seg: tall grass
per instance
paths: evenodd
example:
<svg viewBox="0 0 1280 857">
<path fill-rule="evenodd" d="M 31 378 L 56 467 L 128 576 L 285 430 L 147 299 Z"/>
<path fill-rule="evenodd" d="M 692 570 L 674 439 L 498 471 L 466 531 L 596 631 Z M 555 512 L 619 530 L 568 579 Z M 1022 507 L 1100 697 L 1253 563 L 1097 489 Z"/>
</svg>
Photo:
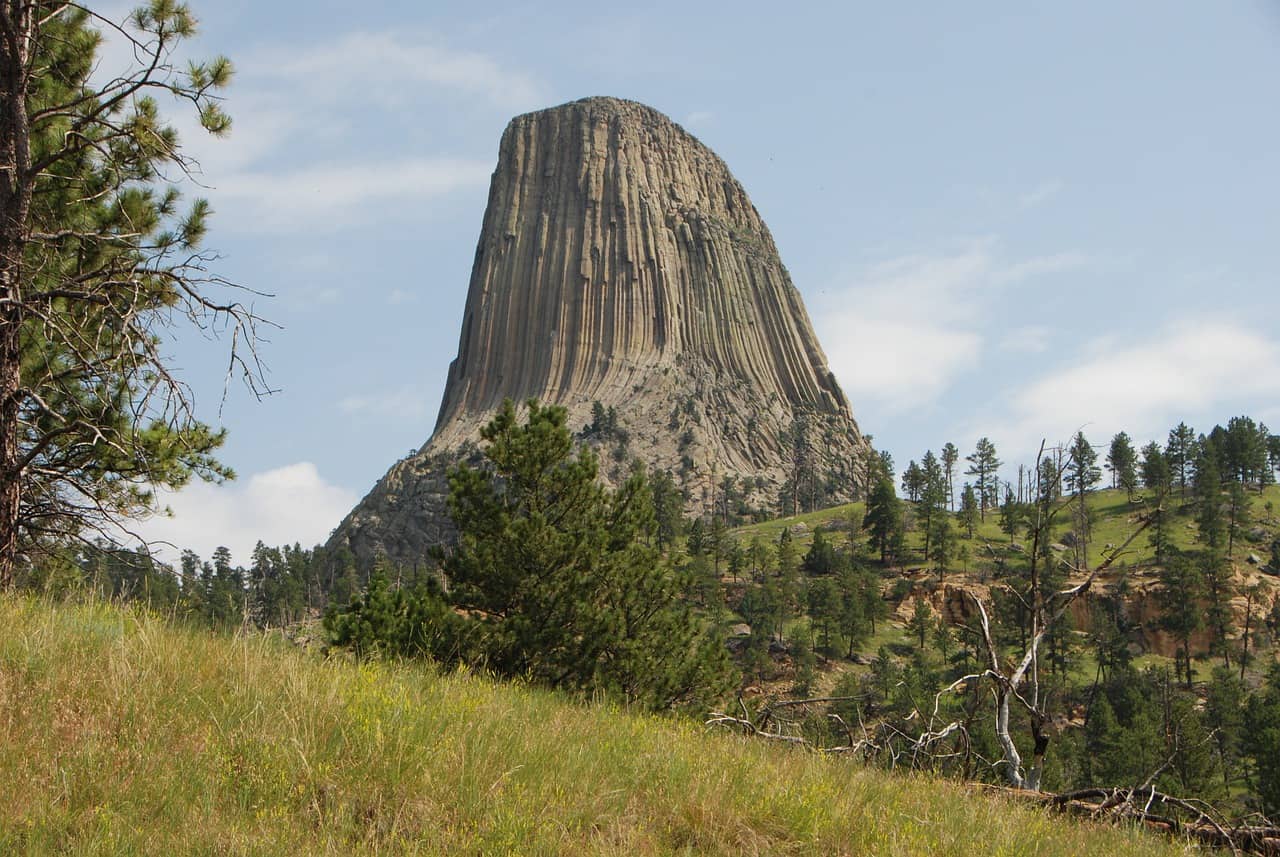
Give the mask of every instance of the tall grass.
<svg viewBox="0 0 1280 857">
<path fill-rule="evenodd" d="M 1075 823 L 941 781 L 886 776 L 849 763 L 706 731 L 696 723 L 635 714 L 600 705 L 575 704 L 547 692 L 461 673 L 439 674 L 426 666 L 325 661 L 263 636 L 232 638 L 174 628 L 139 611 L 98 604 L 62 605 L 9 595 L 0 599 L 0 854 L 607 854 L 1092 855 L 1184 853 L 1180 845 L 1132 831 Z"/>
</svg>

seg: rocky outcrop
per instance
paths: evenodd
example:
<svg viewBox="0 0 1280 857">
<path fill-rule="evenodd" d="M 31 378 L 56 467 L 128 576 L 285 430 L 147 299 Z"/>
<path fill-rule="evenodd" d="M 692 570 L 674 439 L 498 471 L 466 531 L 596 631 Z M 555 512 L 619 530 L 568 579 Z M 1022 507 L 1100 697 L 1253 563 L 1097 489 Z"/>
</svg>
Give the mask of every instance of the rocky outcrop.
<svg viewBox="0 0 1280 857">
<path fill-rule="evenodd" d="M 456 359 L 452 362 L 434 434 L 420 452 L 396 464 L 335 532 L 330 547 L 348 546 L 362 559 L 381 551 L 395 560 L 413 560 L 430 544 L 449 539 L 443 514 L 444 467 L 479 439 L 479 430 L 505 398 L 537 398 L 567 407 L 573 427 L 589 423 L 594 402 L 616 410 L 621 431 L 604 440 L 607 462 L 635 459 L 672 472 L 687 491 L 692 510 L 723 476 L 747 477 L 758 500 L 775 500 L 795 466 L 795 428 L 802 429 L 808 465 L 822 477 L 835 473 L 833 501 L 851 497 L 855 462 L 868 448 L 822 352 L 801 300 L 757 211 L 721 159 L 667 117 L 641 104 L 610 98 L 591 98 L 514 118 L 503 135 L 475 258 Z"/>
</svg>

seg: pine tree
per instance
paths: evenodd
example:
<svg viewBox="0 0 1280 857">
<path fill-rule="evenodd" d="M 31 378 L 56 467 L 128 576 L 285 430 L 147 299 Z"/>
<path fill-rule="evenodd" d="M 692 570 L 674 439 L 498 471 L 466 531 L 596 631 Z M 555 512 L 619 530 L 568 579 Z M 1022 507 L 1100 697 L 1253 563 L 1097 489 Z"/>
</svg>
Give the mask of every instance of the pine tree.
<svg viewBox="0 0 1280 857">
<path fill-rule="evenodd" d="M 807 588 L 807 597 L 808 611 L 814 630 L 820 639 L 820 647 L 830 651 L 835 635 L 839 632 L 842 608 L 842 600 L 836 582 L 829 576 L 810 579 Z"/>
<path fill-rule="evenodd" d="M 1069 450 L 1067 464 L 1064 473 L 1064 480 L 1075 499 L 1073 514 L 1075 522 L 1077 561 L 1077 567 L 1084 568 L 1088 562 L 1088 547 L 1091 525 L 1089 513 L 1085 498 L 1086 494 L 1101 478 L 1101 470 L 1096 466 L 1097 454 L 1082 432 L 1078 432 Z"/>
<path fill-rule="evenodd" d="M 1177 426 L 1170 430 L 1165 452 L 1170 470 L 1181 492 L 1181 496 L 1185 498 L 1195 459 L 1196 434 L 1194 430 L 1181 421 Z"/>
<path fill-rule="evenodd" d="M 1161 626 L 1175 636 L 1182 647 L 1178 663 L 1185 671 L 1185 687 L 1191 688 L 1193 677 L 1190 646 L 1190 637 L 1203 626 L 1203 616 L 1199 602 L 1204 588 L 1203 577 L 1193 561 L 1183 553 L 1171 552 L 1159 577 L 1163 586 L 1159 598 L 1162 609 Z"/>
<path fill-rule="evenodd" d="M 881 563 L 888 564 L 891 555 L 896 556 L 894 552 L 897 542 L 901 537 L 901 518 L 900 503 L 894 491 L 891 477 L 881 476 L 873 486 L 871 495 L 867 502 L 863 528 L 870 533 L 870 544 L 880 552 Z"/>
<path fill-rule="evenodd" d="M 926 561 L 933 558 L 934 551 L 932 546 L 934 533 L 937 526 L 936 521 L 946 517 L 946 490 L 945 475 L 940 464 L 930 449 L 923 458 L 921 469 L 921 488 L 917 513 L 919 517 L 924 535 L 924 553 Z"/>
<path fill-rule="evenodd" d="M 916 598 L 912 614 L 907 624 L 907 629 L 910 634 L 917 639 L 919 649 L 923 650 L 926 637 L 933 624 L 933 613 L 922 598 Z"/>
<path fill-rule="evenodd" d="M 961 500 L 959 514 L 959 519 L 968 539 L 973 539 L 979 516 L 977 496 L 971 484 L 966 482 L 963 487 L 961 494 Z"/>
<path fill-rule="evenodd" d="M 945 478 L 947 501 L 947 505 L 950 512 L 955 510 L 954 478 L 956 465 L 959 457 L 959 451 L 953 443 L 949 442 L 943 446 L 941 453 L 941 462 Z"/>
<path fill-rule="evenodd" d="M 1026 516 L 1026 509 L 1024 505 L 1016 500 L 1012 491 L 1006 490 L 1004 501 L 1000 509 L 1000 530 L 1009 536 L 1011 544 L 1016 534 L 1025 522 Z"/>
<path fill-rule="evenodd" d="M 1130 500 L 1137 486 L 1137 457 L 1131 441 L 1127 433 L 1122 431 L 1116 434 L 1112 439 L 1106 461 L 1107 469 L 1111 471 L 1113 488 L 1124 488 Z"/>
<path fill-rule="evenodd" d="M 503 674 L 524 676 L 568 689 L 603 692 L 654 710 L 703 702 L 728 687 L 730 673 L 722 645 L 679 598 L 679 581 L 652 541 L 655 525 L 650 492 L 642 471 L 636 471 L 614 492 L 597 484 L 598 460 L 588 448 L 574 454 L 565 409 L 529 401 L 523 423 L 509 399 L 482 432 L 487 467 L 473 468 L 464 463 L 450 473 L 449 511 L 458 529 L 458 544 L 444 560 L 452 603 L 471 619 L 486 667 Z"/>
<path fill-rule="evenodd" d="M 971 464 L 964 473 L 975 477 L 975 485 L 980 501 L 980 518 L 985 523 L 985 511 L 997 504 L 999 499 L 998 482 L 998 470 L 1002 463 L 998 458 L 994 444 L 985 436 L 977 441 L 974 452 L 965 458 Z"/>
<path fill-rule="evenodd" d="M 1171 477 L 1167 460 L 1157 443 L 1152 442 L 1143 447 L 1141 471 L 1144 486 L 1152 492 L 1152 509 L 1150 513 L 1151 527 L 1150 543 L 1154 551 L 1156 564 L 1161 564 L 1171 548 L 1168 520 L 1169 514 L 1165 507 L 1171 488 Z"/>
<path fill-rule="evenodd" d="M 1194 484 L 1197 508 L 1197 521 L 1201 543 L 1210 549 L 1218 549 L 1223 546 L 1225 526 L 1222 514 L 1222 483 L 1215 443 L 1207 442 L 1202 445 L 1201 453 L 1196 461 L 1195 480 Z"/>
<path fill-rule="evenodd" d="M 1227 550 L 1228 559 L 1234 556 L 1234 549 L 1237 538 L 1242 536 L 1248 529 L 1252 521 L 1251 506 L 1251 501 L 1242 483 L 1233 481 L 1228 485 L 1226 510 Z"/>
<path fill-rule="evenodd" d="M 217 482 L 233 475 L 212 456 L 225 437 L 195 418 L 189 392 L 172 370 L 164 342 L 188 321 L 203 331 L 232 330 L 232 367 L 245 370 L 255 391 L 260 374 L 252 354 L 258 320 L 248 308 L 220 291 L 222 280 L 208 270 L 216 256 L 202 249 L 210 207 L 201 199 L 184 208 L 171 179 L 192 168 L 174 129 L 160 114 L 160 96 L 192 106 L 202 128 L 217 136 L 230 128 L 218 94 L 231 78 L 232 66 L 225 58 L 176 66 L 182 43 L 196 34 L 196 21 L 186 3 L 150 0 L 122 24 L 78 4 L 5 2 L 0 9 L 0 204 L 0 540 L 0 590 L 12 584 L 17 557 L 154 509 L 154 488 L 180 488 L 194 476 Z M 104 28 L 128 44 L 126 67 L 97 76 Z"/>
</svg>

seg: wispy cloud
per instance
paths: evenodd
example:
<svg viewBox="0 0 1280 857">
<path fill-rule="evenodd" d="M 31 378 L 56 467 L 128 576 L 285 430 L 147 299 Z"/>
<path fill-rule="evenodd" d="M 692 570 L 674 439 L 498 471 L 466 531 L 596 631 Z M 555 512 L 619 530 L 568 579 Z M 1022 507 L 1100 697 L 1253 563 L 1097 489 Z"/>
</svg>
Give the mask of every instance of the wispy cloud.
<svg viewBox="0 0 1280 857">
<path fill-rule="evenodd" d="M 1172 323 L 1135 342 L 1111 337 L 1090 341 L 1069 365 L 1055 369 L 1007 396 L 1003 409 L 984 408 L 991 423 L 975 427 L 969 434 L 1005 438 L 1007 443 L 1024 446 L 1015 452 L 1025 453 L 1042 438 L 1054 443 L 1083 428 L 1093 441 L 1105 441 L 1122 429 L 1135 438 L 1162 437 L 1169 427 L 1181 419 L 1225 419 L 1231 415 L 1218 410 L 1243 406 L 1250 401 L 1273 401 L 1280 396 L 1280 342 L 1230 319 L 1183 319 Z"/>
<path fill-rule="evenodd" d="M 272 545 L 299 542 L 305 547 L 324 541 L 358 499 L 355 495 L 326 481 L 312 462 L 301 462 L 263 472 L 219 486 L 195 481 L 180 492 L 163 495 L 161 499 L 172 511 L 172 516 L 157 516 L 135 526 L 136 532 L 155 544 L 156 553 L 168 561 L 175 561 L 180 550 L 189 548 L 207 559 L 218 545 L 228 546 L 236 563 L 247 563 L 257 540 Z"/>
<path fill-rule="evenodd" d="M 251 55 L 247 63 L 264 76 L 287 80 L 293 89 L 302 89 L 334 99 L 354 90 L 363 96 L 396 101 L 415 100 L 417 90 L 427 87 L 449 90 L 472 97 L 479 97 L 505 110 L 530 108 L 542 96 L 542 87 L 531 74 L 507 67 L 487 54 L 452 47 L 430 32 L 405 33 L 382 31 L 350 33 L 330 42 L 289 49 L 272 46 L 261 54 Z"/>
<path fill-rule="evenodd" d="M 484 159 L 425 148 L 420 135 L 402 134 L 394 120 L 463 103 L 502 115 L 536 106 L 543 97 L 541 85 L 530 75 L 484 54 L 450 47 L 433 33 L 363 32 L 305 45 L 264 44 L 235 57 L 237 74 L 228 102 L 234 125 L 225 139 L 211 140 L 188 109 L 170 112 L 187 150 L 201 166 L 199 179 L 220 215 L 219 230 L 323 233 L 361 222 L 396 216 L 411 202 L 420 212 L 445 193 L 486 186 L 494 163 L 487 148 Z"/>
<path fill-rule="evenodd" d="M 422 201 L 461 189 L 483 187 L 488 183 L 492 165 L 487 162 L 449 158 L 421 158 L 395 162 L 317 165 L 289 172 L 241 172 L 217 183 L 220 199 L 228 199 L 246 206 L 252 218 L 240 224 L 241 228 L 278 231 L 305 228 L 312 230 L 333 230 L 377 216 L 385 203 L 405 200 Z"/>
<path fill-rule="evenodd" d="M 855 401 L 873 400 L 890 412 L 906 411 L 930 403 L 960 375 L 978 366 L 986 343 L 985 321 L 992 301 L 1006 288 L 1033 278 L 1072 270 L 1087 263 L 1085 256 L 1074 252 L 1021 259 L 1008 259 L 996 238 L 987 237 L 969 241 L 948 252 L 908 255 L 868 265 L 846 275 L 816 303 L 820 339 L 832 345 L 828 353 L 832 369 Z"/>
</svg>

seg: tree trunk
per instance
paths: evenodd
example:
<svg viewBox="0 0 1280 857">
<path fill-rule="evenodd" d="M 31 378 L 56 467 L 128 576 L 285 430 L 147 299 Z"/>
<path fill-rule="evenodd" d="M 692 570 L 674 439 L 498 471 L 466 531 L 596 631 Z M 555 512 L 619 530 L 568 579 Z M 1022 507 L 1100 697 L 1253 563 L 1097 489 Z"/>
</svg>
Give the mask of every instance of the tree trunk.
<svg viewBox="0 0 1280 857">
<path fill-rule="evenodd" d="M 21 380 L 20 333 L 24 319 L 22 299 L 22 259 L 31 195 L 27 105 L 27 62 L 34 36 L 32 5 L 22 0 L 7 0 L 0 7 L 0 97 L 0 590 L 13 585 L 17 557 L 22 478 L 18 422 Z"/>
</svg>

